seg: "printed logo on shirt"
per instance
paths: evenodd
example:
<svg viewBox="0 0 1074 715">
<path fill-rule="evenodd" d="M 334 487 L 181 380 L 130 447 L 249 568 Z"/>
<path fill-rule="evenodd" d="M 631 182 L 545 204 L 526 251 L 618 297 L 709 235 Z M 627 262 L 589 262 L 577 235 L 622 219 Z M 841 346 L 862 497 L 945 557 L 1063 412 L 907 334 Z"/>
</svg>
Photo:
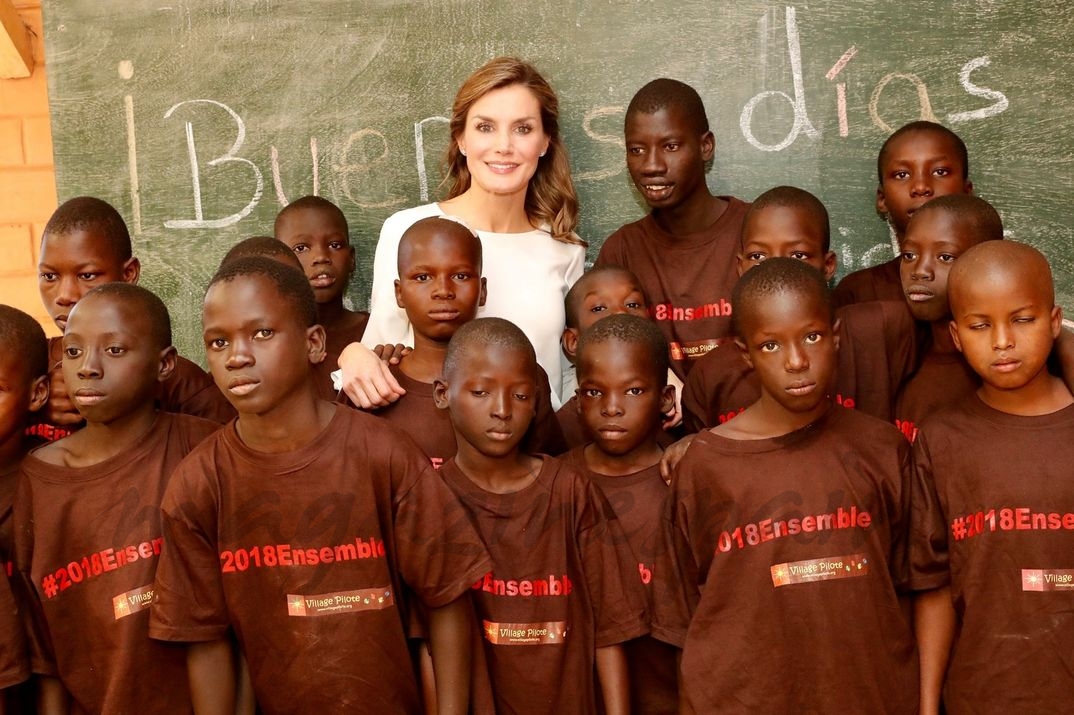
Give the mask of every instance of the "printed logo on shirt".
<svg viewBox="0 0 1074 715">
<path fill-rule="evenodd" d="M 830 557 L 777 564 L 770 567 L 773 584 L 775 588 L 797 584 L 836 580 L 864 576 L 869 573 L 869 562 L 866 554 L 855 554 L 851 555 Z"/>
<path fill-rule="evenodd" d="M 506 580 L 496 578 L 493 573 L 489 572 L 479 581 L 471 586 L 472 590 L 483 591 L 494 595 L 511 597 L 568 596 L 573 591 L 573 585 L 570 578 L 564 573 L 561 577 L 551 574 L 544 578 L 529 580 Z"/>
<path fill-rule="evenodd" d="M 902 420 L 896 419 L 895 422 L 896 427 L 901 431 L 908 441 L 912 443 L 915 441 L 919 431 L 914 422 L 910 420 Z"/>
<path fill-rule="evenodd" d="M 60 593 L 75 585 L 142 560 L 154 558 L 160 555 L 164 537 L 157 537 L 151 540 L 118 548 L 110 548 L 91 554 L 48 573 L 41 579 L 41 589 L 47 599 L 53 599 Z"/>
<path fill-rule="evenodd" d="M 1039 592 L 1050 591 L 1061 591 L 1074 592 L 1074 569 L 1021 569 L 1022 581 L 1022 590 Z"/>
<path fill-rule="evenodd" d="M 113 597 L 112 601 L 114 617 L 117 621 L 125 617 L 147 609 L 151 605 L 154 595 L 154 585 L 150 584 L 145 586 L 131 590 Z"/>
<path fill-rule="evenodd" d="M 222 573 L 243 572 L 251 568 L 266 568 L 309 566 L 361 559 L 385 558 L 385 546 L 383 541 L 371 536 L 366 540 L 359 537 L 345 543 L 332 546 L 305 548 L 293 546 L 289 544 L 268 544 L 222 551 L 220 555 Z"/>
<path fill-rule="evenodd" d="M 718 536 L 715 554 L 726 553 L 736 549 L 740 550 L 762 544 L 777 539 L 813 533 L 845 529 L 869 529 L 872 524 L 872 515 L 867 511 L 852 505 L 849 509 L 839 506 L 833 512 L 814 514 L 784 519 L 766 518 L 754 523 L 749 523 L 729 531 L 725 530 Z"/>
<path fill-rule="evenodd" d="M 556 645 L 564 643 L 568 634 L 568 627 L 565 621 L 530 623 L 500 623 L 483 620 L 485 639 L 495 645 L 544 645 L 549 644 Z"/>
<path fill-rule="evenodd" d="M 722 298 L 718 301 L 689 307 L 677 306 L 669 302 L 655 304 L 648 309 L 654 321 L 689 321 L 719 317 L 730 317 L 732 313 L 732 306 L 729 300 Z"/>
<path fill-rule="evenodd" d="M 384 609 L 394 606 L 394 598 L 390 587 L 375 588 L 336 592 L 324 594 L 309 595 L 287 594 L 287 615 L 298 617 L 313 617 L 333 615 L 344 613 Z"/>
<path fill-rule="evenodd" d="M 714 338 L 698 341 L 682 343 L 675 341 L 669 342 L 669 353 L 670 359 L 680 361 L 698 359 L 704 356 L 714 349 L 732 340 L 729 338 Z"/>
<path fill-rule="evenodd" d="M 998 531 L 1043 531 L 1074 530 L 1074 512 L 1039 512 L 1027 507 L 1003 507 L 979 511 L 962 516 L 957 516 L 951 519 L 951 533 L 954 540 L 959 541 Z"/>
<path fill-rule="evenodd" d="M 69 436 L 74 432 L 66 428 L 53 425 L 46 423 L 40 423 L 26 427 L 24 433 L 26 436 L 39 438 L 48 441 L 56 441 L 65 437 Z"/>
</svg>

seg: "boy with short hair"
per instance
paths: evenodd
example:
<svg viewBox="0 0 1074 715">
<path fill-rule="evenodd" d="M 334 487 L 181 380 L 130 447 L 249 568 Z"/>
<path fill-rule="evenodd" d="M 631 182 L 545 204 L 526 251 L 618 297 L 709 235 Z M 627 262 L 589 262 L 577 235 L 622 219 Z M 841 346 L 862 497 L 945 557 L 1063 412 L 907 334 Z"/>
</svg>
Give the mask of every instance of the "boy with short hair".
<svg viewBox="0 0 1074 715">
<path fill-rule="evenodd" d="M 232 712 L 235 680 L 229 633 L 232 629 L 248 662 L 254 694 L 265 712 L 418 712 L 420 704 L 403 631 L 409 608 L 403 589 L 410 588 L 427 609 L 440 712 L 466 712 L 469 666 L 467 587 L 490 570 L 490 560 L 471 524 L 459 517 L 457 503 L 410 438 L 385 421 L 318 399 L 308 366 L 323 357 L 325 338 L 310 285 L 302 274 L 266 258 L 250 257 L 223 266 L 209 284 L 203 310 L 204 339 L 212 375 L 239 413 L 238 419 L 195 449 L 176 471 L 162 505 L 166 543 L 156 582 L 150 637 L 187 644 L 191 687 L 196 710 Z"/>
<path fill-rule="evenodd" d="M 333 400 L 337 394 L 330 375 L 337 367 L 339 353 L 352 342 L 360 342 L 369 319 L 369 312 L 349 310 L 344 303 L 344 297 L 356 265 L 354 247 L 350 244 L 349 229 L 344 213 L 334 203 L 321 197 L 309 195 L 291 202 L 280 211 L 274 222 L 274 236 L 290 249 L 300 262 L 303 271 L 310 283 L 317 303 L 318 323 L 324 327 L 327 338 L 325 359 L 316 368 L 322 397 Z"/>
<path fill-rule="evenodd" d="M 43 303 L 59 329 L 63 331 L 71 311 L 84 294 L 95 286 L 112 282 L 137 283 L 140 273 L 140 261 L 133 256 L 129 232 L 121 216 L 111 205 L 94 197 L 76 197 L 61 204 L 53 214 L 43 232 L 39 262 L 39 287 Z M 168 379 L 158 384 L 157 398 L 165 411 L 191 414 L 222 423 L 233 417 L 233 411 L 202 368 L 178 355 L 175 368 Z M 55 338 L 50 341 L 50 395 L 45 422 L 31 428 L 34 434 L 47 439 L 58 439 L 78 428 L 83 421 L 63 382 L 60 340 Z"/>
<path fill-rule="evenodd" d="M 406 393 L 395 402 L 372 413 L 395 423 L 411 435 L 437 468 L 456 453 L 456 438 L 448 414 L 435 406 L 434 381 L 441 376 L 449 341 L 459 327 L 475 318 L 479 307 L 485 303 L 486 285 L 482 275 L 482 251 L 480 238 L 459 221 L 443 217 L 428 217 L 414 223 L 401 236 L 397 261 L 399 278 L 395 282 L 396 301 L 406 312 L 414 333 L 414 348 L 389 368 Z M 547 376 L 539 369 L 540 387 L 535 395 L 535 419 L 526 441 L 528 451 L 555 455 L 565 451 L 563 436 L 553 413 Z"/>
<path fill-rule="evenodd" d="M 644 219 L 622 226 L 605 241 L 598 256 L 597 265 L 615 264 L 634 272 L 644 288 L 653 317 L 665 335 L 670 351 L 672 370 L 684 381 L 695 360 L 722 342 L 728 342 L 731 312 L 730 293 L 737 278 L 734 257 L 748 204 L 736 198 L 713 196 L 706 183 L 706 164 L 713 159 L 715 141 L 700 97 L 692 87 L 676 80 L 661 78 L 649 82 L 635 94 L 627 109 L 625 121 L 626 157 L 630 177 L 652 211 Z"/>
<path fill-rule="evenodd" d="M 117 712 L 187 711 L 190 707 L 184 652 L 149 640 L 147 630 L 153 582 L 162 541 L 159 505 L 174 466 L 199 442 L 220 427 L 217 423 L 188 415 L 159 412 L 153 402 L 160 382 L 168 378 L 177 360 L 167 311 L 161 300 L 145 289 L 127 283 L 109 283 L 88 291 L 68 315 L 62 341 L 64 381 L 87 424 L 72 435 L 39 448 L 22 460 L 15 509 L 16 564 L 40 603 L 33 609 L 44 622 L 45 642 L 36 644 L 32 665 L 35 673 L 60 680 L 78 712 Z"/>
<path fill-rule="evenodd" d="M 221 266 L 237 259 L 252 256 L 262 256 L 273 259 L 301 271 L 304 269 L 296 254 L 282 242 L 271 236 L 252 236 L 240 241 L 231 247 L 221 260 Z"/>
<path fill-rule="evenodd" d="M 836 403 L 890 422 L 897 391 L 914 361 L 913 325 L 904 304 L 879 301 L 843 307 L 838 311 L 841 346 L 832 390 Z M 750 206 L 743 228 L 738 264 L 740 274 L 774 257 L 795 258 L 822 271 L 828 281 L 836 270 L 836 256 L 830 249 L 829 217 L 826 208 L 813 194 L 795 187 L 779 186 L 765 192 Z M 698 361 L 687 380 L 683 398 L 684 423 L 690 432 L 716 426 L 731 419 L 757 400 L 761 393 L 759 378 L 747 364 L 739 348 L 733 344 L 720 346 Z"/>
<path fill-rule="evenodd" d="M 914 447 L 915 465 L 913 568 L 915 590 L 937 589 L 920 594 L 916 607 L 922 671 L 922 713 L 937 713 L 942 690 L 946 712 L 1045 712 L 1064 707 L 1074 689 L 1070 659 L 1074 649 L 1074 623 L 1070 603 L 1074 556 L 1074 489 L 1069 466 L 1074 458 L 1074 398 L 1063 381 L 1047 372 L 1046 363 L 1061 328 L 1061 310 L 1055 303 L 1051 274 L 1045 257 L 1029 246 L 1005 241 L 983 243 L 967 250 L 950 271 L 948 292 L 953 316 L 949 327 L 956 346 L 982 381 L 976 392 L 924 421 Z"/>
<path fill-rule="evenodd" d="M 33 414 L 44 407 L 48 398 L 48 345 L 44 332 L 36 320 L 18 309 L 0 304 L 0 572 L 0 686 L 6 691 L 0 695 L 0 713 L 7 706 L 7 712 L 21 712 L 30 708 L 30 692 L 25 688 L 9 689 L 30 677 L 23 626 L 18 616 L 19 607 L 13 597 L 8 579 L 14 575 L 14 544 L 13 509 L 19 463 L 33 443 L 25 433 Z"/>
<path fill-rule="evenodd" d="M 905 540 L 909 519 L 909 446 L 889 423 L 834 405 L 825 388 L 831 381 L 839 342 L 827 285 L 819 271 L 795 259 L 771 258 L 743 275 L 733 294 L 735 333 L 761 382 L 762 397 L 736 418 L 697 436 L 674 471 L 665 517 L 666 558 L 656 563 L 669 590 L 655 598 L 654 636 L 682 648 L 680 689 L 690 712 L 916 712 L 918 675 L 913 635 L 897 599 L 906 582 Z"/>
<path fill-rule="evenodd" d="M 605 265 L 594 267 L 582 275 L 565 295 L 565 326 L 561 340 L 563 353 L 571 364 L 575 365 L 579 335 L 600 320 L 611 315 L 630 314 L 648 318 L 648 305 L 638 279 L 629 271 L 618 266 Z M 592 439 L 584 430 L 579 414 L 577 395 L 572 388 L 571 397 L 557 410 L 556 415 L 569 450 L 586 444 Z M 576 368 L 569 382 L 577 388 Z M 565 385 L 569 381 L 565 375 Z"/>
<path fill-rule="evenodd" d="M 493 570 L 471 587 L 472 601 L 480 621 L 483 652 L 488 664 L 491 697 L 475 702 L 475 712 L 596 713 L 596 699 L 593 674 L 597 673 L 606 713 L 623 713 L 629 708 L 626 666 L 620 644 L 647 633 L 640 583 L 625 576 L 633 560 L 610 506 L 584 475 L 553 457 L 527 455 L 518 448 L 532 418 L 537 365 L 532 345 L 517 327 L 501 318 L 476 319 L 459 328 L 450 343 L 442 378 L 436 381 L 437 405 L 449 410 L 459 450 L 440 470 L 441 477 L 455 492 L 492 553 Z"/>
<path fill-rule="evenodd" d="M 980 242 L 1001 240 L 1003 236 L 1002 222 L 994 208 L 982 199 L 967 195 L 951 195 L 934 199 L 914 213 L 904 239 L 900 267 L 901 285 L 910 311 L 919 327 L 916 367 L 899 392 L 895 407 L 895 423 L 912 442 L 922 419 L 953 403 L 979 387 L 979 378 L 956 349 L 948 326 L 951 316 L 947 287 L 949 273 L 961 255 Z"/>
<path fill-rule="evenodd" d="M 667 384 L 668 362 L 666 344 L 660 330 L 646 318 L 622 313 L 603 318 L 582 333 L 577 345 L 578 399 L 576 407 L 593 441 L 568 452 L 563 461 L 583 471 L 607 498 L 621 523 L 635 561 L 628 576 L 641 579 L 651 607 L 653 592 L 664 592 L 653 584 L 662 577 L 655 567 L 659 539 L 661 507 L 669 491 L 659 469 L 663 415 L 674 401 L 674 387 Z M 630 676 L 631 711 L 658 715 L 678 713 L 677 650 L 647 635 L 624 643 Z"/>
<path fill-rule="evenodd" d="M 878 185 L 876 195 L 876 211 L 889 224 L 900 252 L 910 219 L 914 212 L 933 198 L 954 194 L 973 194 L 973 185 L 969 178 L 968 152 L 964 142 L 955 132 L 937 123 L 923 120 L 908 123 L 891 134 L 882 146 L 877 158 Z M 844 277 L 834 291 L 833 296 L 837 306 L 870 301 L 901 301 L 903 296 L 899 273 L 901 253 L 885 263 L 856 271 Z"/>
</svg>

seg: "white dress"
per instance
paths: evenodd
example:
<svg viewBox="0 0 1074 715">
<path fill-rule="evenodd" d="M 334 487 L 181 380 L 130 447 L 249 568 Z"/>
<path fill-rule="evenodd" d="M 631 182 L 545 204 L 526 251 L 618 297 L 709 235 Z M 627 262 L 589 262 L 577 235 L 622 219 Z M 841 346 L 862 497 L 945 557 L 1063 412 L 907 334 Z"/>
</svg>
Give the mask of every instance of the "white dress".
<svg viewBox="0 0 1074 715">
<path fill-rule="evenodd" d="M 561 351 L 560 341 L 565 322 L 564 298 L 568 290 L 584 271 L 585 247 L 556 241 L 547 230 L 536 229 L 525 233 L 508 234 L 479 231 L 483 255 L 483 274 L 487 282 L 487 300 L 477 317 L 498 317 L 512 321 L 527 335 L 534 347 L 538 362 L 548 375 L 554 406 L 559 408 L 564 369 L 569 366 Z M 413 345 L 412 327 L 404 310 L 396 305 L 393 281 L 398 277 L 397 262 L 398 246 L 403 232 L 421 218 L 446 215 L 436 202 L 396 212 L 384 222 L 375 252 L 369 319 L 362 342 L 367 346 L 398 343 Z"/>
</svg>

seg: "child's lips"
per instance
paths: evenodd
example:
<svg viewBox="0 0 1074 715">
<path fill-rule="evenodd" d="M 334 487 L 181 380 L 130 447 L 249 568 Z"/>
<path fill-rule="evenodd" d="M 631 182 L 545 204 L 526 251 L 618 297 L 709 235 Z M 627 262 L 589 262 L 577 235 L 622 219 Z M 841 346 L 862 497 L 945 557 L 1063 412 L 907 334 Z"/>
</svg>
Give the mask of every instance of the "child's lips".
<svg viewBox="0 0 1074 715">
<path fill-rule="evenodd" d="M 431 311 L 427 315 L 432 319 L 438 321 L 449 321 L 454 320 L 459 317 L 460 311 L 456 309 L 443 308 Z"/>
<path fill-rule="evenodd" d="M 102 392 L 86 388 L 81 388 L 74 391 L 72 396 L 75 403 L 82 406 L 94 405 L 102 401 L 105 396 Z"/>
<path fill-rule="evenodd" d="M 618 439 L 627 435 L 628 430 L 618 425 L 613 424 L 611 425 L 605 425 L 600 427 L 596 430 L 599 435 L 605 439 Z"/>
<path fill-rule="evenodd" d="M 331 287 L 336 281 L 336 277 L 332 274 L 325 272 L 321 272 L 316 274 L 309 279 L 312 287 L 317 288 L 324 288 Z"/>
<path fill-rule="evenodd" d="M 252 378 L 246 377 L 237 377 L 231 379 L 228 383 L 228 392 L 237 396 L 243 396 L 248 394 L 254 390 L 259 386 L 260 382 Z"/>
<path fill-rule="evenodd" d="M 1014 358 L 1001 358 L 993 361 L 992 365 L 993 369 L 1001 373 L 1008 373 L 1017 370 L 1021 364 L 1021 361 Z"/>
<path fill-rule="evenodd" d="M 673 188 L 673 184 L 659 183 L 644 183 L 639 186 L 645 196 L 651 199 L 659 199 L 666 198 L 671 192 Z"/>
<path fill-rule="evenodd" d="M 800 396 L 807 395 L 814 391 L 816 387 L 816 383 L 811 381 L 797 381 L 785 387 L 785 391 L 795 396 Z"/>
<path fill-rule="evenodd" d="M 908 300 L 912 302 L 925 302 L 935 297 L 935 293 L 927 288 L 920 286 L 910 286 L 905 290 L 905 294 Z"/>
</svg>

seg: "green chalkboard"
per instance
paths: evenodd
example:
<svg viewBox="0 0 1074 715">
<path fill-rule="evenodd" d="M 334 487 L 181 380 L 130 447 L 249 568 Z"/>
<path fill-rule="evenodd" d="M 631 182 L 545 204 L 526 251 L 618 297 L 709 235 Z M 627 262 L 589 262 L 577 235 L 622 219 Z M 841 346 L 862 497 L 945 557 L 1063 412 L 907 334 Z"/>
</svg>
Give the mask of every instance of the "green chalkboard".
<svg viewBox="0 0 1074 715">
<path fill-rule="evenodd" d="M 892 255 L 888 231 L 873 212 L 876 151 L 891 128 L 922 116 L 954 126 L 967 142 L 978 193 L 996 204 L 1012 237 L 1044 248 L 1056 268 L 1063 304 L 1074 309 L 1074 219 L 1067 206 L 1074 193 L 1074 5 L 1064 0 L 928 2 L 917 0 L 837 0 L 796 6 L 754 1 L 669 0 L 662 2 L 510 0 L 409 2 L 320 0 L 44 0 L 44 18 L 58 188 L 61 199 L 85 193 L 113 201 L 131 224 L 147 285 L 161 293 L 174 312 L 179 348 L 200 357 L 198 314 L 203 287 L 225 250 L 242 237 L 267 232 L 283 202 L 314 191 L 338 203 L 348 216 L 361 259 L 350 293 L 356 306 L 366 305 L 372 254 L 381 222 L 391 212 L 435 198 L 446 135 L 444 117 L 464 76 L 493 55 L 515 54 L 532 60 L 556 86 L 582 206 L 581 236 L 589 242 L 592 259 L 606 234 L 645 212 L 625 173 L 621 136 L 623 109 L 636 89 L 651 78 L 670 75 L 695 85 L 704 97 L 718 142 L 710 183 L 715 190 L 749 199 L 777 183 L 795 184 L 818 194 L 830 209 L 842 274 Z"/>
</svg>

